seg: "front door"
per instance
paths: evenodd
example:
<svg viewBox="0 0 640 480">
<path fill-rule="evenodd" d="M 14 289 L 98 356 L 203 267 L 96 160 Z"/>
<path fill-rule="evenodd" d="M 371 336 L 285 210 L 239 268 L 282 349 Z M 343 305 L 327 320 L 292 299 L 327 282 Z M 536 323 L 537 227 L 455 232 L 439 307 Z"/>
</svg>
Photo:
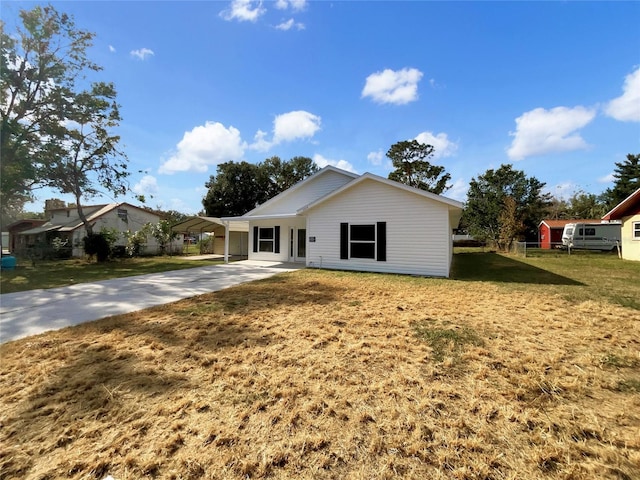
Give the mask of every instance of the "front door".
<svg viewBox="0 0 640 480">
<path fill-rule="evenodd" d="M 289 257 L 289 261 L 296 262 L 301 262 L 305 260 L 306 254 L 306 229 L 297 229 L 291 228 L 290 231 Z"/>
<path fill-rule="evenodd" d="M 297 259 L 301 260 L 305 259 L 306 255 L 306 229 L 297 229 L 297 250 L 296 255 Z"/>
</svg>

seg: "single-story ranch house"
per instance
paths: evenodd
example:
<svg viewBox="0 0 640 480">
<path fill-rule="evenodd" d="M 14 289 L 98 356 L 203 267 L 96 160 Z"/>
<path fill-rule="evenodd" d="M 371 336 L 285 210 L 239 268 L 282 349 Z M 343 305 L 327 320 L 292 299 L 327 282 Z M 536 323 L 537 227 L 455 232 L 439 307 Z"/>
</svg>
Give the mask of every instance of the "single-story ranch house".
<svg viewBox="0 0 640 480">
<path fill-rule="evenodd" d="M 328 165 L 314 174 L 240 217 L 224 217 L 220 219 L 229 231 L 242 222 L 248 225 L 249 260 L 259 260 L 283 262 L 304 262 L 308 267 L 348 270 L 410 274 L 428 276 L 449 277 L 453 252 L 452 233 L 459 223 L 462 213 L 463 203 L 418 189 L 369 173 L 358 175 Z M 225 260 L 228 260 L 229 244 L 225 241 Z"/>
<path fill-rule="evenodd" d="M 83 239 L 86 235 L 85 227 L 77 212 L 76 206 L 59 207 L 47 211 L 49 218 L 47 222 L 33 228 L 17 232 L 15 248 L 15 253 L 20 254 L 35 246 L 51 245 L 53 239 L 57 237 L 66 242 L 71 248 L 71 256 L 76 257 L 84 256 Z M 161 219 L 157 214 L 124 202 L 90 206 L 83 206 L 83 212 L 87 219 L 92 224 L 94 233 L 99 233 L 102 228 L 115 229 L 120 233 L 128 231 L 135 232 L 139 230 L 147 223 L 158 223 Z M 157 253 L 158 247 L 155 238 L 149 236 L 143 253 Z M 125 246 L 127 241 L 122 234 L 115 245 Z"/>
<path fill-rule="evenodd" d="M 640 188 L 639 188 L 615 207 L 602 218 L 605 220 L 622 220 L 622 233 L 621 244 L 622 258 L 628 260 L 640 261 Z"/>
</svg>

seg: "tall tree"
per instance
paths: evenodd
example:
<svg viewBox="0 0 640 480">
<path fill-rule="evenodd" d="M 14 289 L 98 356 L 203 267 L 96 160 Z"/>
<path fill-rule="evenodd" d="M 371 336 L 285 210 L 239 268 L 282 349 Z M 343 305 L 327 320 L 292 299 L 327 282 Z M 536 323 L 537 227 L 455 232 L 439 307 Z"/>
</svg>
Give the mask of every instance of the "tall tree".
<svg viewBox="0 0 640 480">
<path fill-rule="evenodd" d="M 623 200 L 640 187 L 640 154 L 627 154 L 625 162 L 615 162 L 615 167 L 613 175 L 614 179 L 614 183 L 613 187 L 606 190 L 602 195 L 602 199 L 606 206 L 607 211 L 611 210 Z"/>
<path fill-rule="evenodd" d="M 562 198 L 558 198 L 554 196 L 555 197 L 550 198 L 549 203 L 548 209 L 545 213 L 545 217 L 552 220 L 561 220 L 570 218 L 570 205 L 568 201 Z"/>
<path fill-rule="evenodd" d="M 238 163 L 234 162 L 227 162 L 218 165 L 216 176 L 211 175 L 205 186 L 208 190 L 203 202 L 206 215 L 215 217 L 226 216 L 237 216 L 242 215 L 268 199 L 268 187 L 265 176 L 260 174 L 260 166 L 243 161 Z"/>
<path fill-rule="evenodd" d="M 203 202 L 206 215 L 215 216 L 237 216 L 245 213 L 318 171 L 318 166 L 310 159 L 306 157 L 295 157 L 288 161 L 282 161 L 279 157 L 274 156 L 257 165 L 244 162 L 237 163 L 229 162 L 218 165 L 216 176 L 211 176 L 209 181 L 204 185 L 208 190 Z"/>
<path fill-rule="evenodd" d="M 433 156 L 434 151 L 434 147 L 430 145 L 421 143 L 414 139 L 411 141 L 400 141 L 391 146 L 386 155 L 391 160 L 395 170 L 390 173 L 388 178 L 410 186 L 431 192 L 439 195 L 451 187 L 447 184 L 451 179 L 450 174 L 445 173 L 445 168 L 441 166 L 433 165 L 427 160 Z"/>
<path fill-rule="evenodd" d="M 491 241 L 502 249 L 512 240 L 523 235 L 531 238 L 535 238 L 537 226 L 549 208 L 551 195 L 542 193 L 545 183 L 541 182 L 534 177 L 527 177 L 523 171 L 514 170 L 511 165 L 503 165 L 496 170 L 490 169 L 483 174 L 471 180 L 467 201 L 463 215 L 463 220 L 468 227 L 470 233 L 478 239 Z"/>
<path fill-rule="evenodd" d="M 310 158 L 299 156 L 294 157 L 288 161 L 282 161 L 279 157 L 275 156 L 267 159 L 259 165 L 262 172 L 266 175 L 269 186 L 268 196 L 270 198 L 287 189 L 316 172 L 319 168 Z"/>
<path fill-rule="evenodd" d="M 7 32 L 4 21 L 0 23 L 0 108 L 1 118 L 0 141 L 2 161 L 0 165 L 0 209 L 21 209 L 25 202 L 33 198 L 32 189 L 40 183 L 43 175 L 41 168 L 50 158 L 49 144 L 60 132 L 59 127 L 65 119 L 65 113 L 76 89 L 76 83 L 87 71 L 97 71 L 101 68 L 87 58 L 86 52 L 92 41 L 93 34 L 76 28 L 72 17 L 59 13 L 51 6 L 37 6 L 30 10 L 20 10 L 21 23 L 14 32 Z"/>
<path fill-rule="evenodd" d="M 577 191 L 569 198 L 569 218 L 578 219 L 598 219 L 605 215 L 607 211 L 606 205 L 601 201 L 597 195 L 588 193 L 581 191 Z"/>
<path fill-rule="evenodd" d="M 72 94 L 73 102 L 66 107 L 65 122 L 59 125 L 56 134 L 50 141 L 46 149 L 49 154 L 49 161 L 42 167 L 44 184 L 55 189 L 64 194 L 71 194 L 75 197 L 76 209 L 80 218 L 84 224 L 87 234 L 93 234 L 91 223 L 87 221 L 82 208 L 82 200 L 103 193 L 103 189 L 116 196 L 126 193 L 128 185 L 127 157 L 119 148 L 120 137 L 111 133 L 120 123 L 119 107 L 115 100 L 116 92 L 113 84 L 101 82 L 92 83 L 90 90 Z"/>
</svg>

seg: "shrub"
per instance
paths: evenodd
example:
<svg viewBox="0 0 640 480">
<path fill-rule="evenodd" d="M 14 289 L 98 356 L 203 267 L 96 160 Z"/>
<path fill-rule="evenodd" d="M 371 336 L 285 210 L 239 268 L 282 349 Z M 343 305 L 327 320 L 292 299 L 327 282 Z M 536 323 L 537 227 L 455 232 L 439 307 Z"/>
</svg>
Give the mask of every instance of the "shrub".
<svg viewBox="0 0 640 480">
<path fill-rule="evenodd" d="M 84 250 L 87 255 L 92 256 L 96 256 L 98 262 L 104 262 L 108 259 L 110 251 L 109 243 L 106 237 L 100 233 L 93 233 L 83 237 Z"/>
</svg>

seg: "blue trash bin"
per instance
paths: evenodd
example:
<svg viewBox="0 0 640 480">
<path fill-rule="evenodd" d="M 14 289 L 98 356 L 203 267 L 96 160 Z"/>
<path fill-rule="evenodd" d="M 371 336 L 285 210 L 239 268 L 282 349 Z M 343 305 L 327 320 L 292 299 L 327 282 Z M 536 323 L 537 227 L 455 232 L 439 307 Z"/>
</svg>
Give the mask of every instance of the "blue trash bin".
<svg viewBox="0 0 640 480">
<path fill-rule="evenodd" d="M 11 255 L 6 255 L 8 256 L 2 256 L 1 261 L 1 269 L 4 270 L 12 270 L 16 268 L 17 262 L 16 257 L 15 257 Z"/>
</svg>

